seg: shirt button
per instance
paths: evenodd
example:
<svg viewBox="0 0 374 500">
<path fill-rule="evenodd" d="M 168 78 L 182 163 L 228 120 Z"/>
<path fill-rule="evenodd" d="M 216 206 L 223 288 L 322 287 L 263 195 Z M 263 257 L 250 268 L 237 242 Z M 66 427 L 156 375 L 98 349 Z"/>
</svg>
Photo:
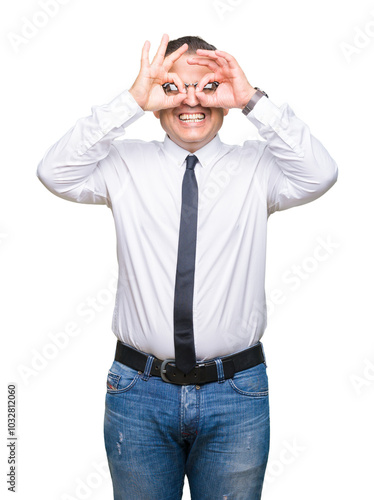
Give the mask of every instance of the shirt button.
<svg viewBox="0 0 374 500">
<path fill-rule="evenodd" d="M 201 386 L 197 385 L 195 386 L 198 391 L 200 388 L 200 387 Z"/>
</svg>

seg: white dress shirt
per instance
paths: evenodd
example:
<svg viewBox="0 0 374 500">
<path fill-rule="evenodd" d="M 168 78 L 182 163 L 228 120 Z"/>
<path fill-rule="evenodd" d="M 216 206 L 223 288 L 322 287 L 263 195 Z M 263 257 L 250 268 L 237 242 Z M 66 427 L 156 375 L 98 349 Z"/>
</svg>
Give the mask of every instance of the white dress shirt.
<svg viewBox="0 0 374 500">
<path fill-rule="evenodd" d="M 248 140 L 241 146 L 223 144 L 218 136 L 194 153 L 198 159 L 195 170 L 199 191 L 199 202 L 193 312 L 196 359 L 200 361 L 233 353 L 249 347 L 262 338 L 266 325 L 265 270 L 267 219 L 272 212 L 311 202 L 327 191 L 337 180 L 337 166 L 326 150 L 286 103 L 277 108 L 268 98 L 262 97 L 247 117 L 257 128 L 263 140 Z M 91 116 L 80 119 L 58 142 L 49 149 L 38 166 L 37 174 L 42 183 L 53 193 L 62 198 L 79 203 L 106 204 L 112 211 L 116 228 L 119 277 L 112 326 L 113 333 L 123 342 L 160 359 L 174 358 L 173 309 L 181 203 L 181 189 L 188 153 L 166 136 L 163 142 L 120 139 L 126 128 L 144 113 L 130 93 L 125 91 L 107 105 L 93 107 Z"/>
</svg>

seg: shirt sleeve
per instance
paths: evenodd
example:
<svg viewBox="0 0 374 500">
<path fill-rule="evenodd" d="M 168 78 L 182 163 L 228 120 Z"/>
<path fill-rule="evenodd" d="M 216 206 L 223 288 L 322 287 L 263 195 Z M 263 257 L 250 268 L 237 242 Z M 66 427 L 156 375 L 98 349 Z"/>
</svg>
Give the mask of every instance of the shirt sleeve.
<svg viewBox="0 0 374 500">
<path fill-rule="evenodd" d="M 76 202 L 94 204 L 105 204 L 111 206 L 104 175 L 102 168 L 102 162 L 109 157 L 114 139 L 124 134 L 125 128 L 145 113 L 127 89 L 108 104 L 92 107 L 90 116 L 79 119 L 73 127 L 57 142 L 47 151 L 37 168 L 37 176 L 44 185 L 54 194 L 62 198 Z"/>
<path fill-rule="evenodd" d="M 278 107 L 267 98 L 263 97 L 256 104 L 247 117 L 257 128 L 261 136 L 267 141 L 260 162 L 259 169 L 263 168 L 266 176 L 267 203 L 269 215 L 278 210 L 283 210 L 315 200 L 326 192 L 336 182 L 338 171 L 336 164 L 322 144 L 311 134 L 307 125 L 296 116 L 288 104 Z"/>
</svg>

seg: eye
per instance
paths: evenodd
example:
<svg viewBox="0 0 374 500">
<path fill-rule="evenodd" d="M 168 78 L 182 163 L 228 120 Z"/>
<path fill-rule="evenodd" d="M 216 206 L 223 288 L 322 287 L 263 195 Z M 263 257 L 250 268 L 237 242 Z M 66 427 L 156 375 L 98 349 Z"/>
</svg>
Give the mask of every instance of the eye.
<svg viewBox="0 0 374 500">
<path fill-rule="evenodd" d="M 213 92 L 218 88 L 219 82 L 215 82 L 217 81 L 213 82 L 210 82 L 205 85 L 203 89 L 204 92 Z"/>
<path fill-rule="evenodd" d="M 163 88 L 165 93 L 167 94 L 174 93 L 178 93 L 178 89 L 176 85 L 173 83 L 166 83 L 162 85 Z"/>
</svg>

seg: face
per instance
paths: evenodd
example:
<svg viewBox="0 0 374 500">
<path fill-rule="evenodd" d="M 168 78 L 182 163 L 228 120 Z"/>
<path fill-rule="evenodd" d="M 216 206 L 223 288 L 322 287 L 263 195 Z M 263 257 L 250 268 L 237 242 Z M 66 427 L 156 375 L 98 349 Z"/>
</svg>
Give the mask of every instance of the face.
<svg viewBox="0 0 374 500">
<path fill-rule="evenodd" d="M 193 153 L 205 145 L 212 140 L 222 126 L 224 116 L 228 114 L 228 109 L 203 107 L 198 100 L 195 93 L 195 87 L 191 84 L 187 89 L 186 97 L 178 107 L 161 110 L 153 113 L 155 116 L 160 119 L 161 125 L 172 141 L 188 151 Z M 192 54 L 183 54 L 175 63 L 168 72 L 173 73 L 177 73 L 184 83 L 194 83 L 200 81 L 203 76 L 210 71 L 207 67 L 195 65 L 190 65 L 186 61 Z M 196 117 L 189 117 L 189 115 L 199 115 Z"/>
</svg>

